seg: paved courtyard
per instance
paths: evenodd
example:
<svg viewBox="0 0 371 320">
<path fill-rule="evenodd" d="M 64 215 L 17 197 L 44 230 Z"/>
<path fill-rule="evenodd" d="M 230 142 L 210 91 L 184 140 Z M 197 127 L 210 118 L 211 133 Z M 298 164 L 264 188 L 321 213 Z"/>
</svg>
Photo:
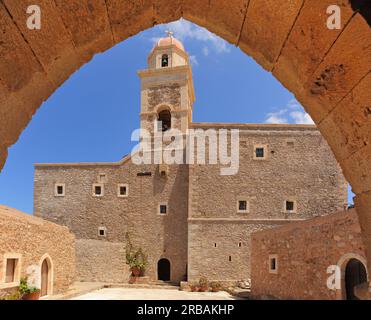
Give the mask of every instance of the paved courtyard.
<svg viewBox="0 0 371 320">
<path fill-rule="evenodd" d="M 209 292 L 187 292 L 174 289 L 154 289 L 110 288 L 106 288 L 98 290 L 72 298 L 72 300 L 234 300 L 239 299 L 225 292 L 219 292 L 215 293 Z"/>
</svg>

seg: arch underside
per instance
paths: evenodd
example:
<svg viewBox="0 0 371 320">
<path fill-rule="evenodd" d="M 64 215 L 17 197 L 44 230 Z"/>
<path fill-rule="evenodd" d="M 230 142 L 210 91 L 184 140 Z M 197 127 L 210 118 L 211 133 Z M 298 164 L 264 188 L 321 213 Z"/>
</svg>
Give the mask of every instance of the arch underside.
<svg viewBox="0 0 371 320">
<path fill-rule="evenodd" d="M 1 0 L 0 5 L 0 109 L 0 168 L 4 166 L 8 147 L 15 143 L 37 109 L 67 78 L 95 55 L 134 35 L 157 24 L 175 21 L 182 17 L 204 27 L 233 44 L 252 57 L 266 70 L 270 72 L 289 90 L 294 94 L 314 120 L 333 151 L 356 195 L 355 201 L 367 250 L 369 272 L 371 265 L 371 75 L 371 56 L 370 5 L 365 1 L 327 0 L 160 0 L 137 1 L 123 0 Z M 28 30 L 25 22 L 27 18 L 26 7 L 37 3 L 41 7 L 42 21 L 41 30 Z M 326 28 L 327 6 L 337 4 L 341 7 L 342 27 L 339 31 Z"/>
</svg>

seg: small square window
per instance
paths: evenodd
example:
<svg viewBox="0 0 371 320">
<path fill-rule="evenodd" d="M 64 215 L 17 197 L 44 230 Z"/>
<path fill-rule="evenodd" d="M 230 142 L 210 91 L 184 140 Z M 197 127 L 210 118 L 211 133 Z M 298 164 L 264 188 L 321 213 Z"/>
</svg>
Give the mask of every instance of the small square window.
<svg viewBox="0 0 371 320">
<path fill-rule="evenodd" d="M 98 230 L 98 235 L 101 237 L 105 237 L 106 235 L 106 228 L 104 227 L 99 227 Z"/>
<path fill-rule="evenodd" d="M 127 197 L 128 195 L 128 185 L 126 184 L 119 184 L 118 187 L 118 197 Z"/>
<path fill-rule="evenodd" d="M 162 215 L 166 215 L 168 212 L 167 208 L 167 204 L 160 204 L 159 207 L 159 214 Z"/>
<path fill-rule="evenodd" d="M 293 211 L 294 209 L 294 202 L 290 201 L 286 201 L 286 210 L 289 211 Z"/>
<path fill-rule="evenodd" d="M 104 194 L 104 188 L 102 184 L 94 184 L 93 187 L 93 196 L 100 197 L 102 197 Z"/>
<path fill-rule="evenodd" d="M 256 154 L 256 158 L 264 158 L 264 148 L 256 148 L 255 151 Z"/>
<path fill-rule="evenodd" d="M 274 274 L 278 273 L 278 259 L 277 255 L 270 255 L 269 258 L 269 271 L 270 273 L 274 273 Z"/>
<path fill-rule="evenodd" d="M 240 213 L 248 213 L 249 211 L 249 202 L 246 200 L 238 200 L 237 203 L 237 212 Z"/>
<path fill-rule="evenodd" d="M 255 145 L 254 148 L 254 159 L 259 160 L 265 160 L 267 157 L 267 146 L 265 145 Z"/>
<path fill-rule="evenodd" d="M 286 200 L 285 203 L 285 212 L 290 213 L 295 213 L 296 211 L 296 201 L 290 200 Z"/>
<path fill-rule="evenodd" d="M 65 196 L 65 185 L 63 184 L 58 184 L 60 183 L 56 184 L 55 185 L 55 196 L 57 197 L 61 197 Z"/>
<path fill-rule="evenodd" d="M 247 209 L 247 201 L 239 201 L 239 211 L 246 211 Z"/>
</svg>

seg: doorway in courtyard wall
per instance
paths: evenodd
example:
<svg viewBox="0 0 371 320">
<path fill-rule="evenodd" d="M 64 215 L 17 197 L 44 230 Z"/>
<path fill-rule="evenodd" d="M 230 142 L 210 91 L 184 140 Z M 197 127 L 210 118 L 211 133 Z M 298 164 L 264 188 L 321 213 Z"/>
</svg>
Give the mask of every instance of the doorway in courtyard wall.
<svg viewBox="0 0 371 320">
<path fill-rule="evenodd" d="M 170 281 L 171 271 L 171 265 L 169 260 L 164 258 L 158 261 L 158 280 L 165 281 Z"/>
<path fill-rule="evenodd" d="M 45 296 L 48 295 L 48 291 L 49 273 L 49 268 L 48 264 L 47 259 L 44 259 L 44 260 L 41 267 L 41 296 Z"/>
<path fill-rule="evenodd" d="M 346 266 L 345 273 L 345 279 L 346 299 L 349 300 L 357 300 L 359 299 L 355 296 L 354 291 L 355 287 L 367 281 L 367 274 L 366 269 L 363 263 L 357 259 L 350 259 Z"/>
</svg>

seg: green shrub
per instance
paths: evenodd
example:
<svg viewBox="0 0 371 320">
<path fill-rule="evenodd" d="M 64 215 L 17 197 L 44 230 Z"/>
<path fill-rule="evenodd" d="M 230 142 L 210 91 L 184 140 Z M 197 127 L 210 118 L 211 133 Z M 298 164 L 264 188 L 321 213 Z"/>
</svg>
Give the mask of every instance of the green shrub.
<svg viewBox="0 0 371 320">
<path fill-rule="evenodd" d="M 21 278 L 19 287 L 19 291 L 20 295 L 24 295 L 33 293 L 38 292 L 40 292 L 40 288 L 39 290 L 38 288 L 29 286 L 27 282 L 27 278 Z"/>
<path fill-rule="evenodd" d="M 143 252 L 142 248 L 141 248 L 134 250 L 128 234 L 126 234 L 127 241 L 126 248 L 126 264 L 128 264 L 130 268 L 130 269 L 137 268 L 143 273 L 145 270 L 148 264 L 148 259 L 147 255 Z"/>
</svg>

